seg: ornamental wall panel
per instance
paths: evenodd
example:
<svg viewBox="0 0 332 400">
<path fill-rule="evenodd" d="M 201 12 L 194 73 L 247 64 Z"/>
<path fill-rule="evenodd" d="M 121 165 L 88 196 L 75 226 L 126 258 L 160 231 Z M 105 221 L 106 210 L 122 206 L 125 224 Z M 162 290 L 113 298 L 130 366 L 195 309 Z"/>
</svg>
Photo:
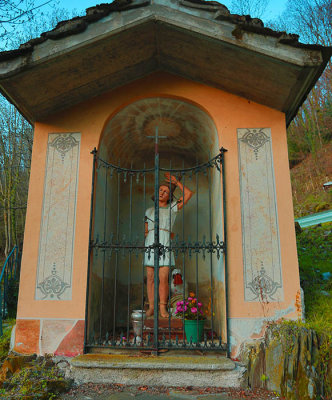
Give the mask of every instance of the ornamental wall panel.
<svg viewBox="0 0 332 400">
<path fill-rule="evenodd" d="M 269 128 L 253 129 L 237 129 L 238 139 L 240 183 L 242 228 L 242 238 L 244 273 L 244 295 L 245 301 L 283 301 L 282 271 L 280 249 L 278 221 L 273 162 L 271 130 Z"/>
<path fill-rule="evenodd" d="M 81 133 L 72 133 L 56 134 L 50 133 L 48 139 L 46 165 L 40 234 L 35 299 L 40 300 L 70 300 L 72 296 L 72 279 L 75 233 L 76 207 Z"/>
</svg>

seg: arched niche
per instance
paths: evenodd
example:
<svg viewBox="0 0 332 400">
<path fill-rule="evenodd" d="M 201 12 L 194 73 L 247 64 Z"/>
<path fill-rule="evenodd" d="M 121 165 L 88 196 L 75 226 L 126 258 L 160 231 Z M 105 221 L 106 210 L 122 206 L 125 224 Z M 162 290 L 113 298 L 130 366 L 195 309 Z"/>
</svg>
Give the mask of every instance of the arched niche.
<svg viewBox="0 0 332 400">
<path fill-rule="evenodd" d="M 155 145 L 153 137 L 158 126 L 159 136 L 164 136 L 159 145 L 160 165 L 166 168 L 188 168 L 206 162 L 219 152 L 218 134 L 215 125 L 209 114 L 199 107 L 185 100 L 163 97 L 155 97 L 138 100 L 124 107 L 109 119 L 102 134 L 97 155 L 104 161 L 126 168 L 142 169 L 154 167 L 154 153 Z M 146 299 L 146 293 L 143 285 L 145 272 L 142 254 L 122 255 L 113 251 L 111 255 L 106 252 L 96 252 L 91 257 L 90 279 L 88 337 L 111 335 L 115 329 L 125 329 L 131 310 L 135 308 L 141 308 L 142 298 Z M 118 174 L 104 168 L 97 168 L 94 204 L 93 240 L 134 242 L 144 246 L 144 217 L 146 209 L 153 206 L 154 180 L 152 173 L 145 176 Z M 178 215 L 173 229 L 180 241 L 190 242 L 208 240 L 216 240 L 216 234 L 222 239 L 222 221 L 221 176 L 217 169 L 213 168 L 210 173 L 182 177 L 182 182 L 196 194 Z M 225 329 L 223 258 L 213 257 L 213 262 L 207 253 L 205 258 L 179 254 L 176 258 L 176 267 L 186 271 L 186 279 L 189 291 L 198 291 L 209 319 L 213 311 L 215 316 L 214 331 L 220 336 Z M 177 188 L 174 195 L 178 198 L 182 195 Z M 213 310 L 211 310 L 211 291 L 212 295 Z"/>
<path fill-rule="evenodd" d="M 216 127 L 211 117 L 204 111 L 196 105 L 184 100 L 164 97 L 155 97 L 153 98 L 145 98 L 134 102 L 125 107 L 110 119 L 106 125 L 100 141 L 100 156 L 106 160 L 116 162 L 120 162 L 122 166 L 142 167 L 142 163 L 146 163 L 147 167 L 153 166 L 154 158 L 154 141 L 147 136 L 155 136 L 155 130 L 158 125 L 159 135 L 168 137 L 160 140 L 159 147 L 161 165 L 168 165 L 170 159 L 176 164 L 182 165 L 183 160 L 187 165 L 193 165 L 197 162 L 205 162 L 211 154 L 218 152 L 218 141 Z"/>
</svg>

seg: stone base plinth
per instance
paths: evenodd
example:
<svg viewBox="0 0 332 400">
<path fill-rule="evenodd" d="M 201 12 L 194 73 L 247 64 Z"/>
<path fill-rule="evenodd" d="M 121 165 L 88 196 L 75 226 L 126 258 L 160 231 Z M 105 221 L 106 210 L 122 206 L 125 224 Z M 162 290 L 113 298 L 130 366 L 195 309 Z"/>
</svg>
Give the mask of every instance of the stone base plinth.
<svg viewBox="0 0 332 400">
<path fill-rule="evenodd" d="M 240 387 L 242 384 L 243 375 L 245 371 L 244 367 L 237 366 L 233 361 L 225 357 L 213 355 L 197 356 L 178 354 L 168 355 L 153 356 L 118 354 L 105 355 L 97 354 L 89 354 L 77 357 L 71 360 L 71 373 L 76 382 L 81 383 L 91 382 L 96 383 L 114 383 L 130 385 L 169 386 L 185 386 L 204 387 L 208 386 L 217 387 Z"/>
</svg>

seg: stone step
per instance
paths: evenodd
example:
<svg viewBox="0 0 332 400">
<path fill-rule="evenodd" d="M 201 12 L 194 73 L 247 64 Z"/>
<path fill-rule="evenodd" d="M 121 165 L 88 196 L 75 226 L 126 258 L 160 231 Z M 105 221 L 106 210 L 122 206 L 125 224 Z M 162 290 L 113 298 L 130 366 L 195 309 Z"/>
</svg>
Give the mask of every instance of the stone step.
<svg viewBox="0 0 332 400">
<path fill-rule="evenodd" d="M 223 356 L 215 355 L 196 355 L 180 354 L 177 352 L 168 352 L 158 356 L 144 355 L 138 353 L 124 354 L 126 353 L 100 354 L 88 354 L 76 357 L 71 360 L 71 377 L 78 383 L 85 383 L 89 382 L 98 383 L 114 383 L 130 385 L 169 386 L 184 386 L 203 387 L 207 386 L 216 387 L 241 387 L 245 368 L 236 364 L 231 360 Z"/>
</svg>

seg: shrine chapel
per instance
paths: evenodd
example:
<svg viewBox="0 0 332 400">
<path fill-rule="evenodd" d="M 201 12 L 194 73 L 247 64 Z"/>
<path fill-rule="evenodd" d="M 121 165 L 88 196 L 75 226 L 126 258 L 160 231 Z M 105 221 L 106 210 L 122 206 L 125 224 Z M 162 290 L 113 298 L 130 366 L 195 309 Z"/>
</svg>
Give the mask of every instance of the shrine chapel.
<svg viewBox="0 0 332 400">
<path fill-rule="evenodd" d="M 301 318 L 300 289 L 287 144 L 286 130 L 329 61 L 332 49 L 298 42 L 298 36 L 265 28 L 260 19 L 231 14 L 225 6 L 215 1 L 187 0 L 117 0 L 88 8 L 85 15 L 61 22 L 53 29 L 13 50 L 0 53 L 0 91 L 35 128 L 22 259 L 16 326 L 12 337 L 15 352 L 74 356 L 85 353 L 112 352 L 123 349 L 161 351 L 180 348 L 191 352 L 198 348 L 222 352 L 236 358 L 242 343 L 261 337 L 268 321 Z M 192 335 L 185 331 L 188 320 L 195 325 Z M 167 201 L 163 202 L 161 187 L 166 193 Z"/>
</svg>

